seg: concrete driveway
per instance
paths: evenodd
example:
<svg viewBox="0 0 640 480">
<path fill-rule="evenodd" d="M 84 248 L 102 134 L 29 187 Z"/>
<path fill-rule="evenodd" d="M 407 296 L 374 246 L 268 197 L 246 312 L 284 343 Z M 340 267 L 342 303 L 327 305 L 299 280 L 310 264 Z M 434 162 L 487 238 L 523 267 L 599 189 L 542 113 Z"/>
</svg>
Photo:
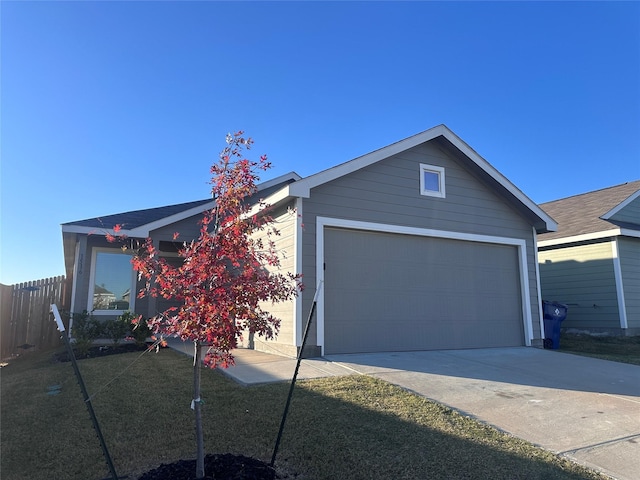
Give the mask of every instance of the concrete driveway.
<svg viewBox="0 0 640 480">
<path fill-rule="evenodd" d="M 511 434 L 622 480 L 640 480 L 640 367 L 534 348 L 514 348 L 345 355 L 330 355 L 327 360 L 356 372 L 380 378 L 465 413 Z"/>
<path fill-rule="evenodd" d="M 622 480 L 640 480 L 640 367 L 534 348 L 516 347 L 509 348 L 338 355 L 303 360 L 298 377 L 304 379 L 355 374 L 364 374 L 382 379 L 469 415 L 520 438 Z M 236 365 L 223 372 L 244 385 L 291 380 L 297 360 L 250 350 L 235 350 Z M 182 349 L 190 355 L 193 349 Z M 180 350 L 180 345 L 169 345 Z"/>
</svg>

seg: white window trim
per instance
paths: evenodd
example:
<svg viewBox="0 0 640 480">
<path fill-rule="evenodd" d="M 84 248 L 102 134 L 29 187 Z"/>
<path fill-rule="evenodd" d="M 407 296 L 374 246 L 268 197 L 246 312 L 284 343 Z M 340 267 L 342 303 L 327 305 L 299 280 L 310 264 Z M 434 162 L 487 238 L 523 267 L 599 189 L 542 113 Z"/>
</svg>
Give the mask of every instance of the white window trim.
<svg viewBox="0 0 640 480">
<path fill-rule="evenodd" d="M 420 164 L 420 194 L 424 196 L 428 196 L 442 198 L 446 198 L 445 181 L 445 171 L 444 167 L 437 166 L 425 164 Z M 424 179 L 424 172 L 436 173 L 438 175 L 439 183 L 439 191 L 428 190 L 426 189 Z"/>
<path fill-rule="evenodd" d="M 96 263 L 97 253 L 108 253 L 132 256 L 119 249 L 95 247 L 92 248 L 89 290 L 87 302 L 87 310 L 93 307 L 93 298 L 95 286 Z M 132 266 L 131 270 L 130 297 L 129 308 L 126 310 L 93 310 L 89 312 L 95 315 L 121 315 L 126 311 L 135 311 L 135 299 L 137 295 L 136 286 L 136 273 Z"/>
</svg>

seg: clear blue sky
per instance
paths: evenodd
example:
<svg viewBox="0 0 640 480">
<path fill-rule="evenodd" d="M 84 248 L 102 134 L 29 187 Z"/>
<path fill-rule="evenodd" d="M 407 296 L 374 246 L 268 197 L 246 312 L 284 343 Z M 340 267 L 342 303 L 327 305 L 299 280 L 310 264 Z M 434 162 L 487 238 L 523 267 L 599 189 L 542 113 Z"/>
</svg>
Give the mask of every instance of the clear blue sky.
<svg viewBox="0 0 640 480">
<path fill-rule="evenodd" d="M 274 165 L 264 180 L 293 170 L 305 177 L 444 122 L 527 195 L 538 203 L 640 179 L 640 2 L 433 3 L 329 2 L 0 2 L 1 28 L 1 231 L 0 282 L 9 284 L 64 274 L 60 223 L 91 217 L 207 198 L 209 166 L 216 158 L 228 131 L 243 129 L 256 140 L 255 153 L 267 153 Z"/>
</svg>

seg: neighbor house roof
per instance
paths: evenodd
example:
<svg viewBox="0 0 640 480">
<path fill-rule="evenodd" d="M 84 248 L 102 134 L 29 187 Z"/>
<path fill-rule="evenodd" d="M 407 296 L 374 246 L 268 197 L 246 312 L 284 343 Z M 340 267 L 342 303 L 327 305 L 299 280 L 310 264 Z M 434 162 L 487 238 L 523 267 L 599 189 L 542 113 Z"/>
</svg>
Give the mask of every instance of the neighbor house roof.
<svg viewBox="0 0 640 480">
<path fill-rule="evenodd" d="M 618 222 L 612 218 L 618 211 L 640 196 L 640 180 L 618 185 L 541 204 L 540 207 L 555 219 L 559 225 L 557 231 L 543 234 L 539 236 L 539 245 L 543 246 L 557 243 L 561 238 L 563 243 L 624 234 L 632 234 L 633 231 L 640 232 L 640 225 Z"/>
</svg>

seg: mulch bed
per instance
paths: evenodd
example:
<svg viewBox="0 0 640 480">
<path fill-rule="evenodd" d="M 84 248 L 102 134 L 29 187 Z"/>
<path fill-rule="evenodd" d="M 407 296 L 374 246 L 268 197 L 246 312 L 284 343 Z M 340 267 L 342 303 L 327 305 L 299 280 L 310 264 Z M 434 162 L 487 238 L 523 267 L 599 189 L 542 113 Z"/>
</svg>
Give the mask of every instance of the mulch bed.
<svg viewBox="0 0 640 480">
<path fill-rule="evenodd" d="M 90 348 L 87 355 L 83 356 L 74 350 L 75 355 L 77 360 L 81 360 L 85 358 L 94 358 L 117 354 L 137 352 L 141 352 L 147 349 L 148 345 L 139 345 L 135 343 L 122 343 L 124 344 L 94 346 Z M 70 361 L 68 353 L 65 349 L 64 351 L 55 354 L 55 359 L 60 362 L 66 362 Z"/>
<path fill-rule="evenodd" d="M 274 480 L 278 478 L 274 469 L 267 464 L 256 459 L 240 455 L 224 454 L 210 454 L 205 457 L 205 463 L 204 467 L 206 480 Z M 170 464 L 164 464 L 140 476 L 138 480 L 195 480 L 196 460 L 183 460 Z"/>
</svg>

